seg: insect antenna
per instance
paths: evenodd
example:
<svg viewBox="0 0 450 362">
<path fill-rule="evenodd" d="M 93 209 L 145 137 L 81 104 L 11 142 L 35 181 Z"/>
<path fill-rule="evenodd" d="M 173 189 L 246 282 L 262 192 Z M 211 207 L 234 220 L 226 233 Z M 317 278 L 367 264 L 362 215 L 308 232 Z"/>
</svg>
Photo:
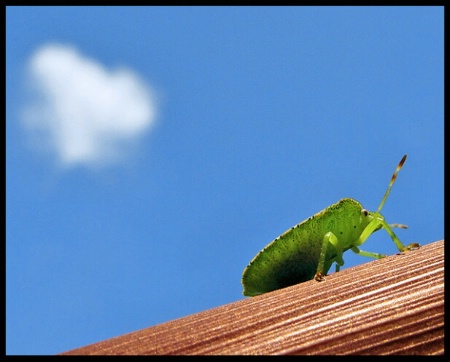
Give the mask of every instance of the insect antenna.
<svg viewBox="0 0 450 362">
<path fill-rule="evenodd" d="M 407 229 L 408 227 L 408 226 L 403 224 L 393 223 L 394 224 L 390 224 L 388 225 L 392 228 L 398 228 Z"/>
<path fill-rule="evenodd" d="M 407 157 L 407 155 L 404 155 L 393 174 L 385 194 L 384 195 L 382 200 L 377 210 L 378 213 L 382 208 L 387 198 L 396 179 L 398 173 L 402 167 Z"/>
</svg>

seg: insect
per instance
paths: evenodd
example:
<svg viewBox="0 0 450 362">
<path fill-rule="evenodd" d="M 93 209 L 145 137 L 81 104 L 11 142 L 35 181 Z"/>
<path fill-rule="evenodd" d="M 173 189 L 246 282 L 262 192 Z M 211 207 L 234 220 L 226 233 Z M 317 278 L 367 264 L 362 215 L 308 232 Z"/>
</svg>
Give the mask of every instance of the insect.
<svg viewBox="0 0 450 362">
<path fill-rule="evenodd" d="M 342 254 L 349 249 L 360 255 L 380 259 L 387 255 L 363 251 L 358 248 L 365 242 L 372 233 L 383 228 L 388 233 L 400 252 L 411 250 L 419 247 L 419 243 L 412 243 L 405 247 L 391 229 L 395 227 L 407 229 L 407 225 L 397 224 L 388 224 L 380 213 L 400 170 L 408 155 L 404 155 L 394 173 L 377 211 L 371 212 L 363 208 L 359 202 L 350 198 L 344 198 L 291 228 L 282 234 L 270 243 L 253 258 L 245 269 L 242 276 L 243 294 L 247 296 L 254 296 L 313 279 L 321 282 L 333 263 L 336 262 L 336 273 L 344 263 Z"/>
</svg>

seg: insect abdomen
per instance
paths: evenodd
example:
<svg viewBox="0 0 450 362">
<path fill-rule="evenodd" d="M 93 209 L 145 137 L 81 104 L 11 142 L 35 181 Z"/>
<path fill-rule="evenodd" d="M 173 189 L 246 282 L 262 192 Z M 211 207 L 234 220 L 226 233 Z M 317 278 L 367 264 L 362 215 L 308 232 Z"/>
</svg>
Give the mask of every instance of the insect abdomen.
<svg viewBox="0 0 450 362">
<path fill-rule="evenodd" d="M 251 296 L 282 288 L 312 279 L 316 271 L 323 242 L 324 236 L 329 230 L 341 239 L 351 239 L 357 232 L 362 206 L 354 199 L 343 199 L 293 227 L 282 234 L 263 249 L 250 263 L 244 271 L 243 277 L 244 295 Z M 334 248 L 329 248 L 326 259 L 325 268 L 326 273 L 331 265 L 335 256 Z"/>
</svg>

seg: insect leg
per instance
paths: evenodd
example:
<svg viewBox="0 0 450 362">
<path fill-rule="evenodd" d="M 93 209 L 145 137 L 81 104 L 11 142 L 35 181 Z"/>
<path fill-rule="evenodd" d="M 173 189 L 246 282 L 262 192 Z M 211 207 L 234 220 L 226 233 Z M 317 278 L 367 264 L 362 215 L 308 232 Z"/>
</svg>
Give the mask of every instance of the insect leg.
<svg viewBox="0 0 450 362">
<path fill-rule="evenodd" d="M 335 248 L 337 254 L 334 258 L 334 260 L 332 260 L 336 262 L 336 271 L 339 271 L 339 267 L 343 265 L 344 263 L 342 256 L 343 256 L 343 250 L 339 241 L 337 237 L 331 232 L 327 232 L 324 236 L 320 254 L 319 259 L 317 270 L 314 278 L 318 281 L 322 281 L 324 275 L 329 270 L 324 270 L 326 258 L 327 250 L 330 244 Z"/>
<path fill-rule="evenodd" d="M 379 220 L 382 225 L 382 226 L 387 232 L 396 245 L 399 251 L 402 252 L 411 250 L 419 248 L 421 246 L 417 243 L 412 243 L 406 246 L 403 245 L 397 237 L 393 231 L 389 224 L 388 224 L 383 220 Z"/>
<path fill-rule="evenodd" d="M 371 234 L 375 231 L 381 229 L 379 228 L 384 228 L 396 245 L 399 251 L 402 252 L 420 247 L 418 243 L 413 243 L 407 246 L 404 246 L 395 234 L 392 229 L 390 225 L 386 223 L 386 221 L 382 218 L 376 217 L 368 224 L 361 234 L 359 238 L 355 241 L 354 246 L 358 246 L 364 243 Z M 401 227 L 400 224 L 393 224 L 397 227 Z"/>
<path fill-rule="evenodd" d="M 359 249 L 359 248 L 355 246 L 350 249 L 358 255 L 380 259 L 387 256 L 385 254 L 381 254 L 372 252 L 367 252 Z"/>
</svg>

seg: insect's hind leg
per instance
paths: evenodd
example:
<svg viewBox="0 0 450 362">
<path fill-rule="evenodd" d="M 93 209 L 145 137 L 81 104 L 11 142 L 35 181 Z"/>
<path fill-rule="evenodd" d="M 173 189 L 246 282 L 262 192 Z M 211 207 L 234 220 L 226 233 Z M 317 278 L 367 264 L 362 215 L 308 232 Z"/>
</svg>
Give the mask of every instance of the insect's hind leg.
<svg viewBox="0 0 450 362">
<path fill-rule="evenodd" d="M 330 244 L 334 247 L 336 251 L 336 255 L 333 261 L 337 262 L 336 263 L 336 271 L 339 271 L 339 267 L 344 264 L 343 257 L 343 250 L 339 241 L 335 234 L 331 232 L 327 232 L 324 236 L 320 253 L 318 266 L 315 274 L 314 279 L 318 281 L 322 281 L 324 274 L 329 270 L 324 270 L 325 266 L 325 260 L 328 248 Z"/>
</svg>

